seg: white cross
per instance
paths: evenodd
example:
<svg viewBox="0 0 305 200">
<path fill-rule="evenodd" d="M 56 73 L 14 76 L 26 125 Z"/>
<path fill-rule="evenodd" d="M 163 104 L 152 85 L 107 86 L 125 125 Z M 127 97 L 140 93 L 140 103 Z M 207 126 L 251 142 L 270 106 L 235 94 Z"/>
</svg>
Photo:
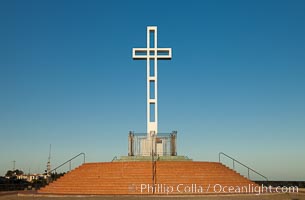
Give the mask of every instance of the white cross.
<svg viewBox="0 0 305 200">
<path fill-rule="evenodd" d="M 147 26 L 147 48 L 133 48 L 133 59 L 138 60 L 147 60 L 147 137 L 151 137 L 151 134 L 157 134 L 158 130 L 158 119 L 157 88 L 157 59 L 170 60 L 172 57 L 172 48 L 157 48 L 157 26 Z M 151 34 L 154 36 L 151 38 Z"/>
</svg>

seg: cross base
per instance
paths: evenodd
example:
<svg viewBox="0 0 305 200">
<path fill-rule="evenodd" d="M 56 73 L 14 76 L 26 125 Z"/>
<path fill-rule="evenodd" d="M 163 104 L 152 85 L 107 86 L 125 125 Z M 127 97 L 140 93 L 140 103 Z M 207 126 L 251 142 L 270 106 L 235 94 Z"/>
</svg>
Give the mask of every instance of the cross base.
<svg viewBox="0 0 305 200">
<path fill-rule="evenodd" d="M 129 145 L 128 146 L 128 156 L 177 156 L 176 141 L 177 143 L 177 133 L 178 132 L 174 131 L 171 133 L 154 135 L 150 136 L 146 134 L 142 134 L 131 132 L 129 132 L 128 141 Z"/>
</svg>

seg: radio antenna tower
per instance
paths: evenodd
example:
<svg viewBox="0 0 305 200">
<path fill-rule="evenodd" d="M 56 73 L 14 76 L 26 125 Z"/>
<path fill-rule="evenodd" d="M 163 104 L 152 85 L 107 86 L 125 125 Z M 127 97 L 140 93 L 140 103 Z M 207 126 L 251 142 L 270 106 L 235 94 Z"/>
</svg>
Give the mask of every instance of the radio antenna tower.
<svg viewBox="0 0 305 200">
<path fill-rule="evenodd" d="M 51 162 L 50 164 L 51 158 L 51 145 L 50 143 L 49 151 L 49 155 L 47 164 L 47 168 L 46 172 L 48 176 L 50 175 L 51 167 Z"/>
</svg>

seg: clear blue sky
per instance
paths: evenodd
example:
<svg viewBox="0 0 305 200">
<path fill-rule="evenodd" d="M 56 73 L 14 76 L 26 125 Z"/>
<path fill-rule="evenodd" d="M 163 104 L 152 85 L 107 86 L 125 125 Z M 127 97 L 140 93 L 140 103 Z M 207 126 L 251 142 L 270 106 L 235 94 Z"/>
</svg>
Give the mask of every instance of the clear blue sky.
<svg viewBox="0 0 305 200">
<path fill-rule="evenodd" d="M 127 131 L 146 132 L 146 62 L 132 60 L 132 47 L 146 47 L 146 25 L 158 25 L 158 47 L 172 47 L 174 58 L 170 61 L 159 61 L 158 67 L 159 89 L 159 132 L 178 131 L 178 153 L 200 161 L 217 161 L 219 150 L 235 157 L 266 175 L 272 180 L 305 180 L 305 0 L 285 1 L 160 1 L 62 1 L 58 0 L 32 1 L 0 0 L 0 175 L 13 167 L 12 161 L 16 159 L 16 168 L 22 169 L 26 172 L 42 172 L 46 166 L 49 144 L 52 144 L 52 166 L 57 165 L 79 152 L 86 152 L 88 162 L 109 161 L 115 156 L 127 154 Z"/>
</svg>

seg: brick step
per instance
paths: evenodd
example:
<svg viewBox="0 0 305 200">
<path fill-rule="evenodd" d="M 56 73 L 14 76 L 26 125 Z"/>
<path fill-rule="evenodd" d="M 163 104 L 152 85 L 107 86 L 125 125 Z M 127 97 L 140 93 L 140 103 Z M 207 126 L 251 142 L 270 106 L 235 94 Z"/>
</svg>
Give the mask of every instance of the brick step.
<svg viewBox="0 0 305 200">
<path fill-rule="evenodd" d="M 87 163 L 71 171 L 58 179 L 58 180 L 39 190 L 38 193 L 51 194 L 142 194 L 138 191 L 132 191 L 136 188 L 129 188 L 136 186 L 138 187 L 142 184 L 152 184 L 152 162 L 146 161 L 141 162 L 113 162 L 91 163 Z M 188 162 L 176 161 L 174 162 L 166 161 L 155 162 L 156 184 L 165 184 L 172 185 L 183 184 L 187 185 L 196 184 L 206 187 L 209 185 L 221 184 L 223 186 L 247 186 L 254 183 L 227 167 L 217 162 Z"/>
<path fill-rule="evenodd" d="M 158 182 L 163 181 L 189 181 L 187 180 L 194 181 L 214 181 L 212 180 L 219 181 L 248 181 L 247 179 L 238 177 L 211 177 L 207 178 L 203 177 L 204 178 L 196 177 L 188 177 L 182 178 L 168 177 L 164 177 L 160 178 L 156 177 L 156 179 Z M 139 179 L 142 180 L 144 179 Z M 123 179 L 122 181 L 124 181 Z"/>
<path fill-rule="evenodd" d="M 79 191 L 97 189 L 118 189 L 122 190 L 137 186 L 139 189 L 141 185 L 142 184 L 148 185 L 152 185 L 152 183 L 128 183 L 129 184 L 112 184 L 106 185 L 108 184 L 102 185 L 97 184 L 87 185 L 76 185 L 56 186 L 50 187 L 44 190 L 46 191 L 50 191 L 54 190 L 58 191 L 60 190 Z M 246 187 L 251 186 L 255 186 L 255 184 L 248 183 L 232 182 L 234 183 L 228 182 L 227 183 L 221 182 L 208 183 L 192 182 L 189 183 L 183 182 L 181 184 L 190 186 L 195 184 L 206 188 L 209 186 L 212 187 L 216 185 L 221 185 L 222 187 L 227 186 L 225 187 L 235 186 Z M 179 185 L 180 184 L 174 183 L 158 183 L 161 185 L 173 186 L 175 187 Z"/>
<path fill-rule="evenodd" d="M 40 191 L 44 190 L 45 191 L 50 191 L 54 189 L 61 190 L 67 190 L 71 191 L 76 189 L 79 190 L 85 190 L 104 189 L 114 189 L 113 185 L 104 185 L 102 186 L 72 186 L 54 187 L 50 187 L 42 189 Z M 179 185 L 183 184 L 185 186 L 190 186 L 194 185 L 201 186 L 205 188 L 212 187 L 216 185 L 220 185 L 224 187 L 233 186 L 229 183 L 225 183 L 221 184 L 220 183 L 206 184 L 196 183 L 190 184 L 186 183 L 182 183 Z M 141 185 L 142 184 L 131 184 L 133 185 L 127 184 L 123 184 L 125 185 L 116 185 L 115 189 L 127 189 L 131 187 L 132 186 L 137 186 L 139 189 Z M 243 187 L 249 187 L 249 185 L 249 184 L 235 183 L 235 188 L 236 186 Z M 180 184 L 160 184 L 161 186 L 159 187 L 166 186 L 171 186 L 176 187 Z M 151 186 L 153 184 L 146 183 L 145 185 L 149 185 L 148 184 Z M 254 183 L 253 186 L 256 186 Z M 250 186 L 252 186 L 252 184 L 250 184 Z"/>
<path fill-rule="evenodd" d="M 163 175 L 180 174 L 184 174 L 186 173 L 185 171 L 190 174 L 196 174 L 200 175 L 201 174 L 211 174 L 215 175 L 219 174 L 224 175 L 236 175 L 237 173 L 230 172 L 226 172 L 220 171 L 220 173 L 218 169 L 218 171 L 205 170 L 207 171 L 198 171 L 188 170 L 184 170 L 166 171 L 156 170 L 157 173 L 161 175 L 161 174 Z M 152 173 L 152 171 L 149 172 Z"/>
<path fill-rule="evenodd" d="M 115 189 L 121 188 L 125 189 L 130 187 L 131 186 L 136 186 L 140 187 L 142 184 L 147 185 L 152 185 L 152 183 L 144 182 L 140 183 L 136 183 L 116 184 L 103 184 L 99 185 L 95 184 L 91 185 L 66 185 L 52 186 L 48 187 L 49 191 L 51 189 L 67 189 L 71 190 L 76 189 L 86 189 L 105 188 L 117 188 Z M 194 184 L 198 185 L 207 186 L 212 185 L 212 186 L 220 184 L 222 186 L 234 186 L 238 185 L 247 186 L 252 185 L 251 183 L 235 182 L 213 182 L 209 183 L 205 182 L 192 182 L 194 183 L 189 182 L 173 183 L 162 183 L 164 182 L 158 184 L 162 185 L 160 184 L 165 185 L 176 186 L 180 184 L 187 185 L 194 185 Z"/>
<path fill-rule="evenodd" d="M 165 181 L 170 182 L 177 181 L 175 182 L 188 181 L 214 181 L 248 181 L 247 179 L 238 177 L 202 177 L 191 176 L 187 177 L 183 177 L 179 178 L 171 177 L 156 177 L 155 179 L 159 182 L 163 182 Z M 51 183 L 67 183 L 72 182 L 76 183 L 81 182 L 81 183 L 100 182 L 128 182 L 132 181 L 134 182 L 140 180 L 138 181 L 152 180 L 152 178 L 151 176 L 147 176 L 147 177 L 128 178 L 124 178 L 118 177 L 120 178 L 115 177 L 111 178 L 106 178 L 106 177 L 95 179 L 86 179 L 78 180 L 68 179 L 64 179 Z"/>
<path fill-rule="evenodd" d="M 141 180 L 125 181 L 111 180 L 111 182 L 107 181 L 104 182 L 100 181 L 96 182 L 98 183 L 94 183 L 87 181 L 89 182 L 83 181 L 85 182 L 60 182 L 52 184 L 52 186 L 56 186 L 73 185 L 91 185 L 89 186 L 96 185 L 105 185 L 109 184 L 111 185 L 124 184 L 126 183 L 131 184 L 135 184 L 140 183 L 138 184 L 145 183 L 150 183 L 153 181 L 151 180 L 147 180 L 143 179 L 145 180 Z"/>
</svg>

